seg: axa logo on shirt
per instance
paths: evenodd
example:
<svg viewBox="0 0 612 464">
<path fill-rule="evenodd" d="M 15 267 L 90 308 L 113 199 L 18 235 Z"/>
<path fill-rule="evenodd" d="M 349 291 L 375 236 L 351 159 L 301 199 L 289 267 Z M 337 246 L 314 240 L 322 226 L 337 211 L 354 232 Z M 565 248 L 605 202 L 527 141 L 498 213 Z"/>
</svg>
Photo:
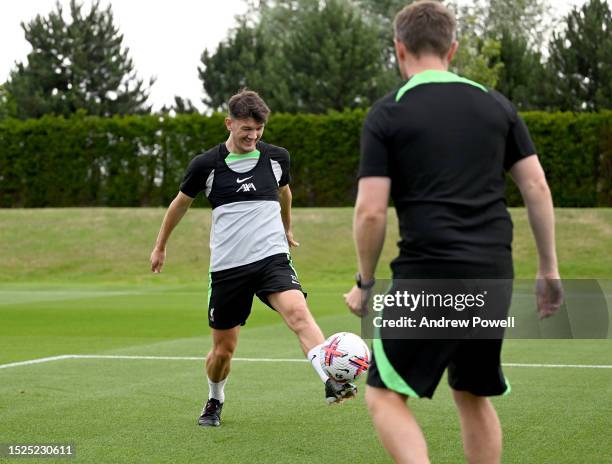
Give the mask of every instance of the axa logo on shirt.
<svg viewBox="0 0 612 464">
<path fill-rule="evenodd" d="M 235 191 L 238 192 L 245 192 L 256 191 L 256 189 L 254 183 L 244 183 Z"/>
</svg>

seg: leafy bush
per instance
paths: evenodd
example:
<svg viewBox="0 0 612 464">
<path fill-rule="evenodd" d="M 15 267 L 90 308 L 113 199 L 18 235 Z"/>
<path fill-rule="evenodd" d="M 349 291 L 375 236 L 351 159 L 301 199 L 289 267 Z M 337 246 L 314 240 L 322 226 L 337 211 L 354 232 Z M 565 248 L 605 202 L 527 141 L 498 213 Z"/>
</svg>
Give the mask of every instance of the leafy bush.
<svg viewBox="0 0 612 464">
<path fill-rule="evenodd" d="M 176 194 L 184 171 L 191 157 L 227 138 L 222 115 L 181 114 L 173 118 L 148 115 L 105 118 L 86 116 L 80 113 L 70 118 L 46 116 L 40 119 L 23 121 L 6 119 L 0 123 L 0 207 L 89 206 L 150 206 L 167 205 Z M 356 189 L 355 178 L 359 157 L 359 136 L 366 111 L 357 110 L 323 115 L 299 114 L 274 114 L 266 129 L 264 140 L 287 148 L 291 152 L 294 202 L 298 206 L 344 206 L 353 204 Z M 557 206 L 612 206 L 612 111 L 580 114 L 531 112 L 523 115 L 538 149 Z M 521 205 L 520 195 L 512 184 L 508 186 L 508 204 Z"/>
</svg>

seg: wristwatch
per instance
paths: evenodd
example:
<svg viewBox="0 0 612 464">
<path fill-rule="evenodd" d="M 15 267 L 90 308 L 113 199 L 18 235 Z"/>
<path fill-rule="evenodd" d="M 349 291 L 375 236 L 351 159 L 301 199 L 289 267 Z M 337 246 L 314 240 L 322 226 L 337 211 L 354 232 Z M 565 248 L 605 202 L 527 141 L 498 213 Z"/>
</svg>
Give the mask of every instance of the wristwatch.
<svg viewBox="0 0 612 464">
<path fill-rule="evenodd" d="M 355 277 L 357 287 L 364 290 L 368 290 L 372 288 L 375 284 L 376 282 L 375 278 L 372 278 L 372 280 L 368 282 L 363 282 L 363 281 L 359 272 L 358 272 Z"/>
</svg>

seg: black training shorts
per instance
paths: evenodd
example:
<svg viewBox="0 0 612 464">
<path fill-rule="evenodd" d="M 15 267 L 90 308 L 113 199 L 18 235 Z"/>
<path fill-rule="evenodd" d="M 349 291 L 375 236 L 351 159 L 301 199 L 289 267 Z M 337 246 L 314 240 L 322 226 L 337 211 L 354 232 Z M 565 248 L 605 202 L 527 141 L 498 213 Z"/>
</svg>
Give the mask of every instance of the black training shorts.
<svg viewBox="0 0 612 464">
<path fill-rule="evenodd" d="M 455 390 L 466 391 L 478 396 L 495 396 L 510 393 L 510 385 L 502 373 L 501 360 L 502 338 L 483 338 L 473 333 L 467 333 L 458 339 L 385 336 L 380 334 L 372 340 L 372 362 L 368 372 L 367 384 L 373 387 L 386 388 L 411 397 L 432 397 L 444 373 L 448 368 L 448 384 Z M 492 275 L 502 275 L 506 279 L 500 279 L 496 285 L 486 287 L 495 291 L 496 310 L 507 316 L 512 294 L 512 270 L 511 265 L 503 274 L 497 269 L 475 271 L 468 269 L 449 271 L 448 266 L 436 266 L 431 269 L 418 268 L 415 273 L 407 272 L 400 276 L 395 275 L 395 279 L 414 279 L 418 276 L 425 276 L 429 279 L 446 279 L 441 281 L 452 285 L 455 281 L 460 289 L 462 279 L 452 280 L 448 279 L 458 275 L 467 279 L 488 278 Z M 390 293 L 403 281 L 395 280 Z"/>
<path fill-rule="evenodd" d="M 495 396 L 509 393 L 510 387 L 502 372 L 500 356 L 503 339 L 434 340 L 402 339 L 374 339 L 373 344 L 373 357 L 368 373 L 367 384 L 373 387 L 386 388 L 413 397 L 423 397 L 432 398 L 436 388 L 444 372 L 448 367 L 448 384 L 455 390 L 466 391 L 478 396 Z"/>
<path fill-rule="evenodd" d="M 276 254 L 253 263 L 224 270 L 211 272 L 209 284 L 209 295 L 208 314 L 209 326 L 216 329 L 228 329 L 245 324 L 250 314 L 254 295 L 258 296 L 261 301 L 273 309 L 267 298 L 270 294 L 293 289 L 303 291 L 295 270 L 288 254 Z"/>
</svg>

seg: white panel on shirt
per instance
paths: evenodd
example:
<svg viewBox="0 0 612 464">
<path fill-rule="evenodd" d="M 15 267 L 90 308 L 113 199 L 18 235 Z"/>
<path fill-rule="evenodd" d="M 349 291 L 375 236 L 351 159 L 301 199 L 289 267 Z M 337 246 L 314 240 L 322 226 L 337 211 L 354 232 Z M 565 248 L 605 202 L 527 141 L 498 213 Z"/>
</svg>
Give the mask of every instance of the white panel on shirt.
<svg viewBox="0 0 612 464">
<path fill-rule="evenodd" d="M 211 260 L 210 267 L 211 272 L 232 268 L 252 263 L 276 254 L 288 254 L 289 250 L 280 213 L 280 204 L 276 201 L 247 201 L 226 204 L 216 207 L 212 212 L 212 225 L 210 233 Z"/>
</svg>

